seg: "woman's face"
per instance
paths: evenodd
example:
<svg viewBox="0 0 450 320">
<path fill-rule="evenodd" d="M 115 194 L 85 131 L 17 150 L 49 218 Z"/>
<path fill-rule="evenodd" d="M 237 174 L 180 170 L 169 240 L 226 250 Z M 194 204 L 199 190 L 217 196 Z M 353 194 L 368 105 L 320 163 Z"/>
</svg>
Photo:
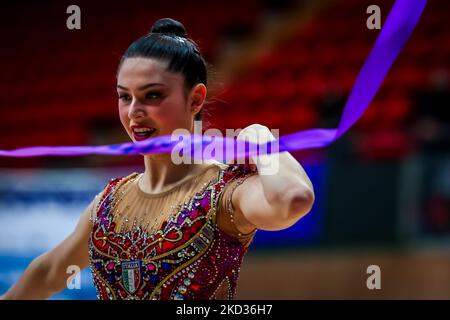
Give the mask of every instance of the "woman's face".
<svg viewBox="0 0 450 320">
<path fill-rule="evenodd" d="M 130 137 L 134 141 L 139 141 L 164 135 L 171 135 L 174 130 L 181 128 L 191 130 L 195 114 L 201 110 L 206 94 L 206 87 L 202 84 L 197 85 L 186 94 L 184 78 L 181 73 L 173 73 L 166 70 L 167 63 L 159 60 L 146 58 L 126 58 L 122 64 L 117 77 L 118 107 L 121 122 Z"/>
</svg>

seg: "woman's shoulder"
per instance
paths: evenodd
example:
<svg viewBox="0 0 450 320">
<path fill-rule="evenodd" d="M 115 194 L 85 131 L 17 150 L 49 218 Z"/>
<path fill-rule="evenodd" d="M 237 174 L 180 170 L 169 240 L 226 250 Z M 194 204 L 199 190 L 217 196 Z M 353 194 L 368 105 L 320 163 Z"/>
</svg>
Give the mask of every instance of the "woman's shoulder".
<svg viewBox="0 0 450 320">
<path fill-rule="evenodd" d="M 122 175 L 112 178 L 105 184 L 104 189 L 108 188 L 108 186 L 115 185 L 122 182 L 126 182 L 130 180 L 136 179 L 139 175 L 139 173 L 137 172 L 133 172 L 127 175 Z"/>
<path fill-rule="evenodd" d="M 127 175 L 122 175 L 112 178 L 109 179 L 105 184 L 101 192 L 99 193 L 104 193 L 112 189 L 117 189 L 119 186 L 136 179 L 140 174 L 136 172 L 134 172 Z"/>
<path fill-rule="evenodd" d="M 122 175 L 112 178 L 107 181 L 102 189 L 95 195 L 90 204 L 88 208 L 91 212 L 90 220 L 92 221 L 101 203 L 106 199 L 108 195 L 116 191 L 120 186 L 129 181 L 136 179 L 140 173 L 134 172 L 127 175 Z"/>
<path fill-rule="evenodd" d="M 257 167 L 246 164 L 226 164 L 226 166 L 224 169 L 224 178 L 226 181 L 238 179 L 237 178 L 245 177 L 256 174 L 257 172 L 256 168 Z"/>
<path fill-rule="evenodd" d="M 96 199 L 97 197 L 100 202 L 102 200 L 101 199 L 106 197 L 109 193 L 114 192 L 121 187 L 121 186 L 133 181 L 138 178 L 139 174 L 140 173 L 134 172 L 131 173 L 127 175 L 122 175 L 112 178 L 107 181 L 102 189 L 96 196 Z"/>
<path fill-rule="evenodd" d="M 256 172 L 256 167 L 248 164 L 239 164 L 231 163 L 231 164 L 219 162 L 214 160 L 210 162 L 209 163 L 209 164 L 215 166 L 221 170 L 227 172 L 233 172 L 241 174 L 253 173 Z"/>
<path fill-rule="evenodd" d="M 211 161 L 206 169 L 202 173 L 209 173 L 215 176 L 218 180 L 218 182 L 221 181 L 227 184 L 227 183 L 240 177 L 252 175 L 256 173 L 256 171 L 253 167 L 246 164 L 231 164 L 223 163 L 215 161 Z"/>
</svg>

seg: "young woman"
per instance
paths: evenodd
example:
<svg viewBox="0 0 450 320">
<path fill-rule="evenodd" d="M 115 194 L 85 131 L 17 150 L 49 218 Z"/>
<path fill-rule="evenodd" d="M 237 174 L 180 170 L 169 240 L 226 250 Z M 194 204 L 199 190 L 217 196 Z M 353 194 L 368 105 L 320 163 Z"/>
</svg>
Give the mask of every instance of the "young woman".
<svg viewBox="0 0 450 320">
<path fill-rule="evenodd" d="M 47 298 L 65 288 L 68 277 L 67 268 L 73 264 L 82 268 L 90 266 L 99 299 L 231 299 L 235 296 L 240 266 L 257 229 L 279 230 L 289 227 L 310 211 L 314 201 L 313 187 L 301 165 L 287 151 L 280 154 L 253 157 L 257 166 L 227 165 L 212 161 L 201 164 L 186 164 L 176 165 L 172 162 L 170 154 L 144 155 L 145 172 L 112 179 L 88 206 L 72 234 L 54 249 L 38 257 L 30 264 L 16 284 L 1 297 L 5 299 L 40 299 Z M 192 131 L 194 120 L 200 120 L 207 92 L 207 68 L 196 44 L 188 38 L 184 26 L 177 21 L 167 18 L 157 21 L 147 35 L 135 41 L 125 52 L 120 62 L 117 75 L 118 105 L 121 122 L 131 139 L 135 141 L 171 134 L 175 129 L 184 128 Z M 256 139 L 254 132 L 262 132 L 274 140 L 267 127 L 253 124 L 240 132 Z M 264 157 L 264 162 L 278 161 L 278 171 L 265 175 L 265 167 L 259 166 Z"/>
</svg>

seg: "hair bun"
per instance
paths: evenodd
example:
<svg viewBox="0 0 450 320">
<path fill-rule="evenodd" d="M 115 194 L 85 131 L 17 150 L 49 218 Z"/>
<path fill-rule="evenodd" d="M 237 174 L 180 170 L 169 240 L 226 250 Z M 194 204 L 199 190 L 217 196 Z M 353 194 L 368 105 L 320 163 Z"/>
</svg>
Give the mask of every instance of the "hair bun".
<svg viewBox="0 0 450 320">
<path fill-rule="evenodd" d="M 163 18 L 158 20 L 153 24 L 153 25 L 150 31 L 150 33 L 158 33 L 162 34 L 173 35 L 185 38 L 187 38 L 187 33 L 185 28 L 183 24 L 173 19 L 169 18 Z"/>
</svg>

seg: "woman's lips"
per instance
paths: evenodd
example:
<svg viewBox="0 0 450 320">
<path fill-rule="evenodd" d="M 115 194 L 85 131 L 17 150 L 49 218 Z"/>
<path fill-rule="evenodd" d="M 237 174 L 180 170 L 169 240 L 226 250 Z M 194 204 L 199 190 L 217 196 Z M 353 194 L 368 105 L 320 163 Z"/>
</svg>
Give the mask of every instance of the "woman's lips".
<svg viewBox="0 0 450 320">
<path fill-rule="evenodd" d="M 135 133 L 133 133 L 133 136 L 136 141 L 140 141 L 145 140 L 151 137 L 152 136 L 154 132 L 151 133 L 143 135 L 138 135 Z"/>
<path fill-rule="evenodd" d="M 147 128 L 150 130 L 143 132 L 139 132 L 133 128 L 132 129 L 133 136 L 136 141 L 140 141 L 148 139 L 155 134 L 156 130 L 155 128 Z"/>
</svg>

